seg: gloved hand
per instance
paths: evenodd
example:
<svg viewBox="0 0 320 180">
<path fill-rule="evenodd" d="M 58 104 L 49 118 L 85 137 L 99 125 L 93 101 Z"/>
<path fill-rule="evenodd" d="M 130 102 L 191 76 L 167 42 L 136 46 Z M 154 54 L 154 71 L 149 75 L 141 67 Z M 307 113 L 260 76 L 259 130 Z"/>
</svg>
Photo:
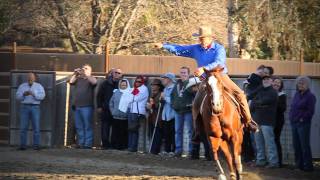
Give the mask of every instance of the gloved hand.
<svg viewBox="0 0 320 180">
<path fill-rule="evenodd" d="M 195 76 L 200 78 L 200 80 L 204 80 L 206 78 L 206 74 L 204 68 L 202 67 L 199 68 L 198 67 L 194 73 Z"/>
</svg>

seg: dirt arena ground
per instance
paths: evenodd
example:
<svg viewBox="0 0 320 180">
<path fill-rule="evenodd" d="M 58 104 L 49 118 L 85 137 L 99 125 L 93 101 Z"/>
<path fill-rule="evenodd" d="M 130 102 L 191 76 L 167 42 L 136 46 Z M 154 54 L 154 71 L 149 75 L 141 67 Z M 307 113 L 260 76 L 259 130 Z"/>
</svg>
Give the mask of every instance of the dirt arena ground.
<svg viewBox="0 0 320 180">
<path fill-rule="evenodd" d="M 139 153 L 131 153 L 126 151 L 106 150 L 87 150 L 64 148 L 66 149 L 43 149 L 40 151 L 29 150 L 23 151 L 16 151 L 16 147 L 0 147 L 0 179 L 113 179 L 117 180 L 124 179 L 139 179 L 143 180 L 164 179 L 180 180 L 181 179 L 193 179 L 198 180 L 211 179 L 215 179 L 216 175 L 213 170 L 213 163 L 203 159 L 197 160 L 190 160 L 187 158 L 181 158 L 163 157 L 154 155 Z M 244 179 L 255 180 L 265 179 L 276 180 L 282 180 L 295 179 L 300 180 L 307 179 L 320 180 L 320 169 L 318 166 L 315 171 L 311 173 L 304 172 L 287 167 L 276 169 L 271 169 L 252 167 L 244 165 Z"/>
</svg>

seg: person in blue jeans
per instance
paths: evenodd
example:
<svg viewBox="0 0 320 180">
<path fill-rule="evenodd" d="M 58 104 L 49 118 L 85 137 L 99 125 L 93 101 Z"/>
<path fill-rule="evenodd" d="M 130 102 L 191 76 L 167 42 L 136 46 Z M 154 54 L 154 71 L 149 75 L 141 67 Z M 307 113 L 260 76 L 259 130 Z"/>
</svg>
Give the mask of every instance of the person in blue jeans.
<svg viewBox="0 0 320 180">
<path fill-rule="evenodd" d="M 132 92 L 131 91 L 132 96 L 132 100 L 129 104 L 128 125 L 128 151 L 132 152 L 136 152 L 138 150 L 139 134 L 140 122 L 146 120 L 146 107 L 149 95 L 149 93 L 148 89 L 144 84 L 145 81 L 143 76 L 137 76 L 135 80 Z"/>
<path fill-rule="evenodd" d="M 74 73 L 70 80 L 70 84 L 75 86 L 74 89 L 74 104 L 75 110 L 75 125 L 77 134 L 78 148 L 88 149 L 92 149 L 93 139 L 92 121 L 93 113 L 93 107 L 94 105 L 93 100 L 94 92 L 94 88 L 97 82 L 96 78 L 91 75 L 92 69 L 90 65 L 86 64 L 81 68 L 75 69 Z"/>
<path fill-rule="evenodd" d="M 274 128 L 276 120 L 277 104 L 278 98 L 278 94 L 276 90 L 272 86 L 273 81 L 270 76 L 267 75 L 262 78 L 262 86 L 254 93 L 248 96 L 254 96 L 250 105 L 251 110 L 253 117 L 257 122 L 259 126 L 260 131 L 254 133 L 255 139 L 257 155 L 256 156 L 256 166 L 265 166 L 269 168 L 275 168 L 279 167 L 279 162 L 276 144 L 275 143 Z M 267 152 L 264 151 L 267 150 Z"/>
<path fill-rule="evenodd" d="M 190 89 L 187 89 L 186 86 L 188 85 L 190 73 L 190 69 L 187 67 L 181 67 L 180 70 L 180 75 L 181 79 L 177 81 L 171 94 L 171 100 L 172 106 L 175 111 L 175 144 L 176 146 L 175 151 L 175 155 L 176 157 L 180 157 L 182 155 L 183 151 L 183 141 L 184 127 L 186 127 L 188 143 L 187 144 L 188 150 L 187 148 L 188 155 L 191 155 L 192 151 L 192 140 L 193 126 L 192 107 L 193 95 Z"/>
<path fill-rule="evenodd" d="M 17 91 L 16 94 L 16 99 L 20 101 L 21 102 L 20 111 L 20 146 L 17 150 L 26 150 L 27 137 L 27 133 L 29 125 L 29 120 L 31 119 L 33 130 L 33 149 L 35 150 L 39 150 L 40 148 L 40 103 L 45 97 L 45 93 L 44 89 L 41 84 L 35 82 L 36 78 L 36 76 L 34 73 L 30 72 L 29 74 L 28 72 L 28 82 L 24 83 L 19 86 Z"/>
<path fill-rule="evenodd" d="M 290 120 L 292 129 L 292 138 L 294 150 L 296 167 L 301 170 L 309 172 L 313 171 L 312 156 L 310 145 L 310 137 L 311 121 L 315 111 L 316 98 L 314 94 L 309 89 L 311 81 L 307 76 L 301 76 L 296 79 L 297 91 L 293 98 L 289 115 Z"/>
</svg>

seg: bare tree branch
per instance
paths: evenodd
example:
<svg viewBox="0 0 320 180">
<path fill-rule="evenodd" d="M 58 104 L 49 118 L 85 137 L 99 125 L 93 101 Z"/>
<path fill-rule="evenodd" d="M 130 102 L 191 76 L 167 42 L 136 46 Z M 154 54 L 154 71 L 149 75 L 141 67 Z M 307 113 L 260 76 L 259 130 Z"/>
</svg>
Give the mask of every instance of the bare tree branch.
<svg viewBox="0 0 320 180">
<path fill-rule="evenodd" d="M 94 53 L 87 44 L 84 43 L 78 40 L 77 41 L 77 46 L 78 44 L 80 48 L 81 47 L 87 54 L 94 54 Z"/>
<path fill-rule="evenodd" d="M 116 27 L 115 25 L 117 21 L 118 17 L 119 18 L 121 14 L 121 9 L 119 9 L 115 16 L 111 19 L 114 19 L 111 21 L 111 25 L 110 25 L 106 35 L 108 38 L 107 37 L 107 42 L 111 42 L 113 37 L 112 35 Z"/>
<path fill-rule="evenodd" d="M 105 25 L 102 29 L 101 34 L 104 35 L 108 32 L 106 31 L 112 27 L 112 23 L 116 21 L 117 19 L 118 16 L 119 18 L 120 8 L 121 4 L 123 0 L 118 0 L 118 1 L 112 13 L 112 14 L 111 18 L 107 19 L 106 18 Z"/>
<path fill-rule="evenodd" d="M 131 25 L 137 17 L 137 13 L 139 8 L 141 7 L 144 2 L 144 0 L 138 0 L 135 7 L 132 12 L 130 17 L 125 26 L 121 35 L 118 46 L 113 50 L 113 53 L 116 53 L 118 49 L 122 48 L 121 47 L 124 43 L 126 36 L 127 38 L 128 33 L 128 29 L 129 29 Z"/>
</svg>

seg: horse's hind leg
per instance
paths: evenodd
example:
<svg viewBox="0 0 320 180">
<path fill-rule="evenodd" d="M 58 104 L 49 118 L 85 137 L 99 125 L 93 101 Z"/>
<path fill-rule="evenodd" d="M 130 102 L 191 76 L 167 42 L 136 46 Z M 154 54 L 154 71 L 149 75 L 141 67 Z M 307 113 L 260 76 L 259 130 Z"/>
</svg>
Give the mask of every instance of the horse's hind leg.
<svg viewBox="0 0 320 180">
<path fill-rule="evenodd" d="M 237 179 L 236 173 L 234 168 L 233 159 L 232 155 L 230 151 L 229 146 L 226 141 L 222 141 L 220 146 L 226 158 L 230 173 L 230 179 L 235 180 Z"/>
<path fill-rule="evenodd" d="M 218 180 L 225 180 L 227 179 L 225 175 L 224 171 L 220 163 L 218 156 L 218 152 L 221 142 L 221 138 L 217 138 L 210 136 L 208 136 L 211 147 L 212 153 L 213 153 L 213 157 L 216 163 L 216 171 L 218 175 Z"/>
</svg>

